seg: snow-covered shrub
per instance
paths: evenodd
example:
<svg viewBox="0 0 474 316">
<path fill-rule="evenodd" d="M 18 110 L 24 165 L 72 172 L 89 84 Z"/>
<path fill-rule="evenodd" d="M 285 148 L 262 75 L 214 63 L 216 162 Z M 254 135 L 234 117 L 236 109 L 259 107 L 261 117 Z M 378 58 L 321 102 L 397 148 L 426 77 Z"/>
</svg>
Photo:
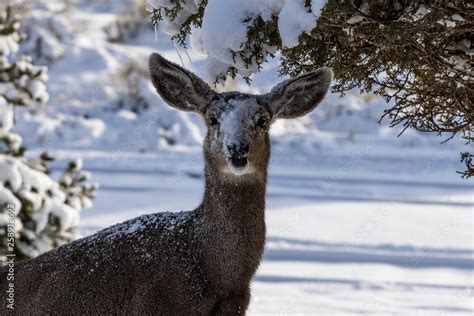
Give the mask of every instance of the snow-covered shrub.
<svg viewBox="0 0 474 316">
<path fill-rule="evenodd" d="M 2 239 L 0 246 L 0 262 L 7 251 L 6 242 L 6 235 L 11 218 L 7 211 L 10 204 L 15 211 L 15 253 L 19 259 L 34 257 L 53 248 L 68 242 L 74 238 L 74 230 L 78 225 L 80 209 L 92 206 L 90 199 L 94 196 L 95 186 L 86 182 L 91 177 L 88 173 L 81 171 L 81 161 L 73 162 L 64 173 L 59 183 L 50 178 L 48 174 L 42 171 L 32 168 L 26 160 L 6 155 L 0 155 L 0 235 Z"/>
<path fill-rule="evenodd" d="M 128 65 L 121 71 L 120 75 L 121 83 L 124 87 L 122 100 L 124 107 L 131 110 L 136 113 L 139 113 L 149 108 L 150 104 L 145 99 L 142 94 L 140 85 L 142 82 L 142 78 L 146 78 L 148 72 L 137 62 L 133 62 Z"/>
<path fill-rule="evenodd" d="M 7 253 L 15 253 L 18 259 L 31 258 L 73 239 L 73 233 L 78 223 L 80 210 L 90 206 L 97 186 L 88 183 L 90 175 L 82 170 L 81 161 L 71 162 L 58 182 L 53 180 L 49 175 L 48 162 L 54 159 L 46 153 L 35 159 L 26 159 L 23 155 L 25 150 L 22 146 L 22 137 L 12 132 L 14 125 L 14 108 L 20 106 L 27 106 L 33 110 L 45 104 L 48 99 L 45 82 L 47 78 L 47 68 L 33 65 L 29 56 L 14 57 L 19 48 L 19 44 L 24 37 L 19 33 L 20 25 L 13 15 L 9 7 L 0 12 L 0 238 L 0 262 L 4 260 Z M 14 237 L 14 247 L 7 243 L 7 237 Z"/>
<path fill-rule="evenodd" d="M 111 42 L 123 42 L 138 35 L 143 26 L 148 25 L 147 16 L 148 18 L 147 12 L 145 8 L 145 0 L 137 0 L 133 2 L 133 7 L 128 11 L 118 16 L 114 22 L 104 28 L 104 30 L 107 36 L 107 40 Z"/>
</svg>

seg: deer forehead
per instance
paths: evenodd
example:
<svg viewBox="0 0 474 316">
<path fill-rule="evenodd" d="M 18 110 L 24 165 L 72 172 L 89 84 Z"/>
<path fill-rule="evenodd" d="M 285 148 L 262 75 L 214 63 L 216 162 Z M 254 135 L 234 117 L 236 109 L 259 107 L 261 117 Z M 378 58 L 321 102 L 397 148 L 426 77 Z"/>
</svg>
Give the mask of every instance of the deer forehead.
<svg viewBox="0 0 474 316">
<path fill-rule="evenodd" d="M 237 141 L 239 138 L 244 137 L 251 131 L 256 117 L 262 112 L 262 106 L 257 103 L 255 99 L 232 99 L 220 104 L 219 103 L 217 116 L 219 123 L 219 134 L 227 141 Z"/>
</svg>

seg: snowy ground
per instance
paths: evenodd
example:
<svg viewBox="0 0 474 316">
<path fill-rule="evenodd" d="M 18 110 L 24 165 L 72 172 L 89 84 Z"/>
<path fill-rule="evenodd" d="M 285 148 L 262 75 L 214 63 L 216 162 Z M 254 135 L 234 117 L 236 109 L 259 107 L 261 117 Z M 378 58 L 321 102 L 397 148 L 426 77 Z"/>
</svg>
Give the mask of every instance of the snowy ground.
<svg viewBox="0 0 474 316">
<path fill-rule="evenodd" d="M 354 314 L 452 315 L 473 313 L 474 261 L 474 192 L 471 180 L 461 180 L 455 172 L 463 167 L 458 160 L 459 151 L 468 149 L 454 140 L 443 145 L 439 144 L 442 139 L 409 131 L 397 139 L 398 130 L 376 123 L 386 105 L 380 99 L 351 92 L 343 99 L 331 94 L 316 111 L 303 120 L 280 122 L 272 131 L 273 150 L 267 199 L 267 245 L 263 262 L 252 284 L 253 297 L 249 314 L 329 315 Z M 118 13 L 127 10 L 127 3 L 103 3 L 79 0 L 67 10 L 55 9 L 53 0 L 31 12 L 43 19 L 47 18 L 46 12 L 70 24 L 70 39 L 62 46 L 64 56 L 49 66 L 49 102 L 46 116 L 32 116 L 24 110 L 17 115 L 18 130 L 33 153 L 49 148 L 58 158 L 54 170 L 59 171 L 69 158 L 84 157 L 84 167 L 101 186 L 93 207 L 82 213 L 79 235 L 87 235 L 107 226 L 142 214 L 168 210 L 192 209 L 199 203 L 203 188 L 202 163 L 199 150 L 203 127 L 196 116 L 181 114 L 165 106 L 146 82 L 140 81 L 141 91 L 152 107 L 137 114 L 131 110 L 132 105 L 118 78 L 131 63 L 145 64 L 147 56 L 155 50 L 201 75 L 203 71 L 203 56 L 191 52 L 178 54 L 168 38 L 159 34 L 157 41 L 151 28 L 143 27 L 137 37 L 124 43 L 106 42 L 104 27 L 113 23 Z M 277 77 L 277 60 L 273 60 L 248 86 L 240 81 L 229 82 L 226 88 L 257 93 L 265 92 L 282 79 Z"/>
</svg>

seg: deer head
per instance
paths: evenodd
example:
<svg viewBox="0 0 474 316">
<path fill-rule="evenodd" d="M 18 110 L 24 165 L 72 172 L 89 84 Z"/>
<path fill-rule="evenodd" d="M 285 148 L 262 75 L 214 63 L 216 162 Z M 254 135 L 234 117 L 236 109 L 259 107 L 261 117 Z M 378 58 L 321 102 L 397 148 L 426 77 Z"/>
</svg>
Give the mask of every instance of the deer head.
<svg viewBox="0 0 474 316">
<path fill-rule="evenodd" d="M 203 81 L 192 73 L 154 53 L 150 56 L 149 65 L 151 80 L 157 91 L 168 104 L 179 110 L 196 112 L 202 116 L 208 129 L 204 142 L 204 155 L 207 167 L 211 166 L 212 170 L 235 178 L 247 174 L 256 174 L 266 172 L 270 152 L 269 129 L 272 123 L 277 119 L 286 119 L 300 117 L 312 111 L 322 100 L 330 87 L 333 75 L 329 68 L 322 68 L 282 82 L 273 88 L 267 95 L 253 95 L 236 92 L 216 93 Z"/>
</svg>

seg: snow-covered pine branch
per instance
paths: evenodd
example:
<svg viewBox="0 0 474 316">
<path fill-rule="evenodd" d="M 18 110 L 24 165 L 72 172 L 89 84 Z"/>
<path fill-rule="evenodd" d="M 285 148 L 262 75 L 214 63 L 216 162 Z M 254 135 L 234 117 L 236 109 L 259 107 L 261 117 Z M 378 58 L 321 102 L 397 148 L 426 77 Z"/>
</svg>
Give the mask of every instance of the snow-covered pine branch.
<svg viewBox="0 0 474 316">
<path fill-rule="evenodd" d="M 186 45 L 186 39 L 189 34 L 192 48 L 207 55 L 207 79 L 215 81 L 221 81 L 229 74 L 234 76 L 238 73 L 246 78 L 260 70 L 261 65 L 281 47 L 292 47 L 298 45 L 298 39 L 301 34 L 312 30 L 326 1 L 322 0 L 298 0 L 292 1 L 280 0 L 262 1 L 246 0 L 242 1 L 230 0 L 148 0 L 148 9 L 152 16 L 152 22 L 156 25 L 159 21 L 163 21 L 163 30 L 181 45 Z"/>
</svg>

